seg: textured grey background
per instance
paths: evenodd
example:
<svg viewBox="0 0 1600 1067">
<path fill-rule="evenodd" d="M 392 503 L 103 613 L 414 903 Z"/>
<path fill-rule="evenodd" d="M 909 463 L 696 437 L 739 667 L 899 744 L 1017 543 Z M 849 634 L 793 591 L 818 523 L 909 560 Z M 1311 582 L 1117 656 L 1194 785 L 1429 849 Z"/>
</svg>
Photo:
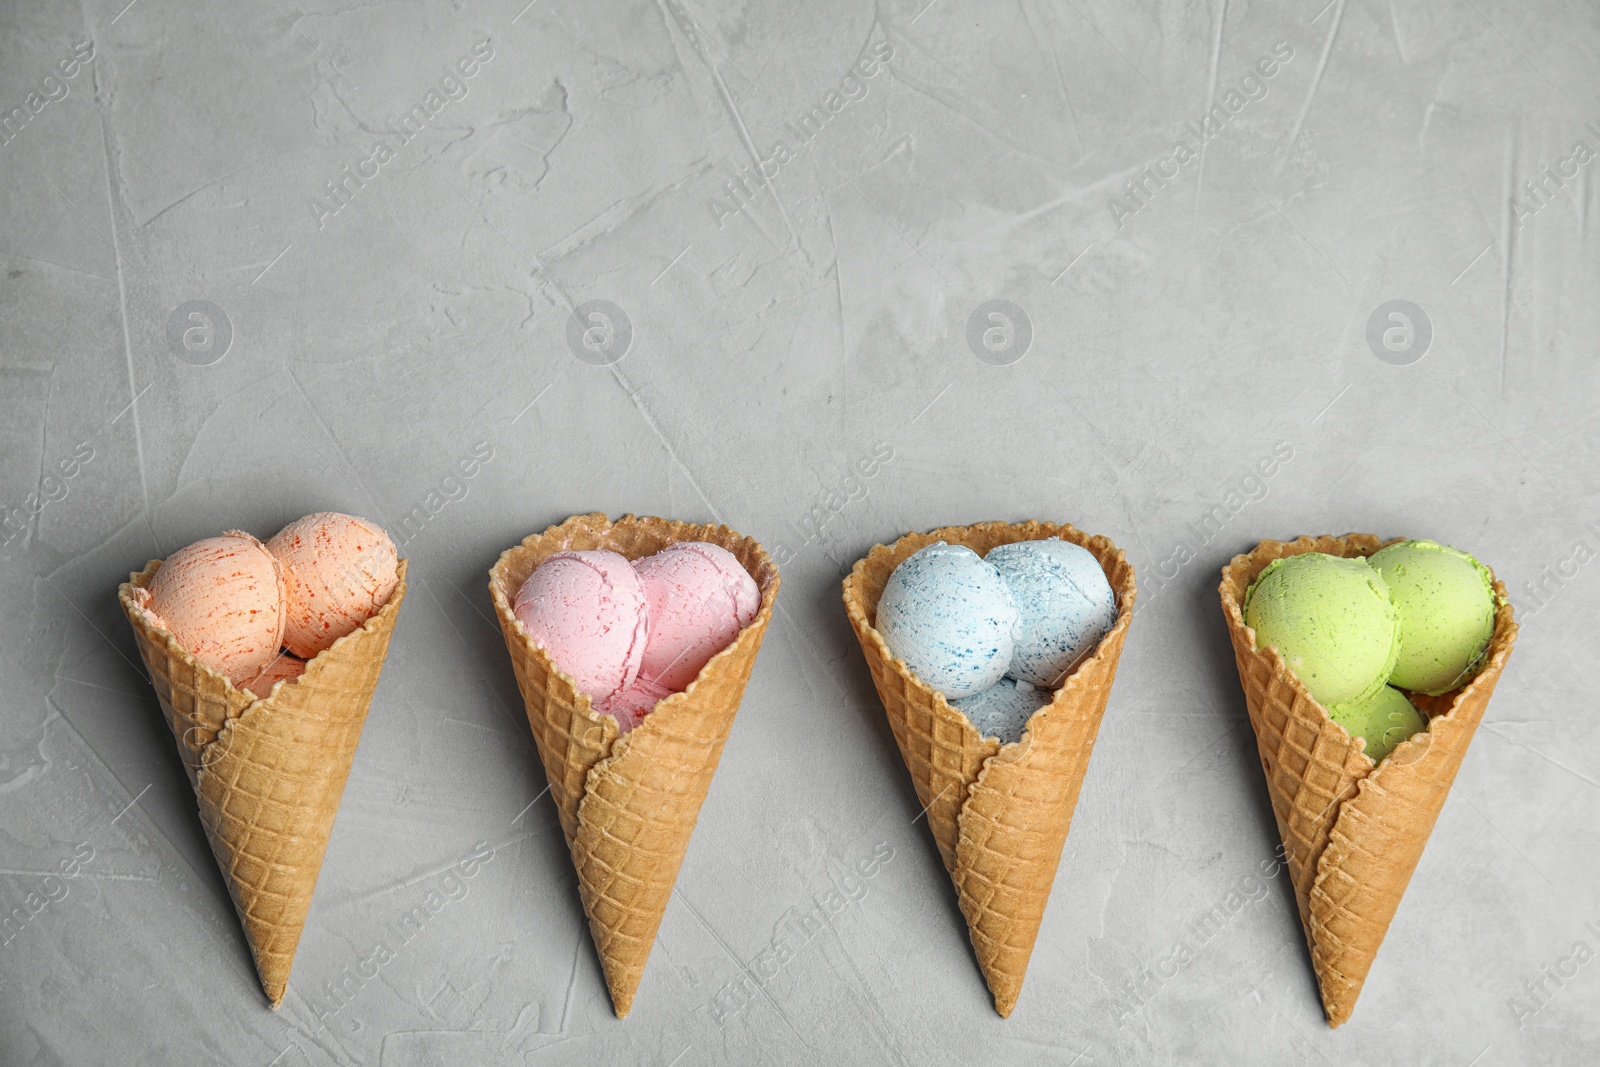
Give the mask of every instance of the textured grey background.
<svg viewBox="0 0 1600 1067">
<path fill-rule="evenodd" d="M 1600 913 L 1593 828 L 1600 816 L 1600 743 L 1587 690 L 1600 603 L 1595 191 L 1600 14 L 1586 0 L 1150 0 L 779 2 L 679 0 L 392 2 L 85 0 L 7 5 L 0 17 L 0 112 L 22 107 L 0 148 L 0 501 L 17 532 L 0 547 L 0 912 L 53 896 L 0 946 L 0 1057 L 6 1064 L 645 1063 L 1572 1063 L 1600 1058 Z M 1218 566 L 1262 537 L 1355 529 L 1447 539 L 1494 565 L 1524 609 L 1521 641 L 1348 1027 L 1325 1028 L 1286 878 L 1252 883 L 1277 841 L 1215 594 Z M 1018 1010 L 1008 1022 L 993 1015 L 948 884 L 840 607 L 838 579 L 873 542 L 948 522 L 1058 518 L 1115 538 L 1141 568 L 1141 602 Z M 496 554 L 534 529 L 590 509 L 726 521 L 781 553 L 784 592 L 630 1019 L 613 1019 L 484 585 Z M 229 526 L 264 535 L 317 508 L 359 512 L 404 537 L 414 582 L 351 776 L 283 1010 L 269 1013 L 113 591 L 131 568 Z M 1027 352 L 999 319 L 987 363 L 968 350 L 969 317 L 989 299 L 1021 307 L 1033 332 Z M 594 299 L 623 308 L 633 332 L 626 354 L 600 318 L 578 359 L 567 340 L 572 307 Z M 819 897 L 838 914 L 777 966 L 766 952 Z M 1432 328 L 1378 316 L 1398 352 L 1368 346 L 1368 319 L 1396 298 L 1420 307 Z M 233 331 L 222 359 L 204 320 L 168 322 L 191 300 L 212 301 Z M 1208 942 L 1189 925 L 1238 889 L 1248 900 Z M 379 961 L 371 954 L 433 892 L 427 926 Z M 470 880 L 449 873 L 481 840 L 494 852 Z M 476 45 L 491 56 L 459 84 L 443 78 Z M 875 849 L 893 856 L 863 882 L 846 875 Z M 861 58 L 893 51 L 870 79 L 844 80 Z M 1245 79 L 1276 48 L 1293 53 L 1268 79 Z M 426 118 L 405 141 L 390 126 L 421 102 Z M 94 55 L 66 80 L 57 66 L 85 41 Z M 493 453 L 470 480 L 452 474 L 475 449 Z M 862 481 L 848 476 L 874 450 L 893 456 Z M 1193 130 L 1214 103 L 1227 123 Z M 1181 138 L 1198 158 L 1165 164 Z M 1275 446 L 1292 457 L 1257 479 Z"/>
</svg>

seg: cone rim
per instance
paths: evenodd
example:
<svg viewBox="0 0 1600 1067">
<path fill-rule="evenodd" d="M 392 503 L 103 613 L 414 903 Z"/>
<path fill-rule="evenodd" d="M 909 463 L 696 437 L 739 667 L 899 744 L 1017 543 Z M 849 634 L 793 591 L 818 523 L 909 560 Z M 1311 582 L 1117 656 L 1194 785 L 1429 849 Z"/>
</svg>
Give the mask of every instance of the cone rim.
<svg viewBox="0 0 1600 1067">
<path fill-rule="evenodd" d="M 726 549 L 732 545 L 747 546 L 759 562 L 758 573 L 750 574 L 761 595 L 756 614 L 723 648 L 713 655 L 684 689 L 671 692 L 642 717 L 633 730 L 643 729 L 659 713 L 687 703 L 687 697 L 715 664 L 736 658 L 750 631 L 770 620 L 781 579 L 779 569 L 759 541 L 722 523 L 691 523 L 654 516 L 638 516 L 630 512 L 613 521 L 601 511 L 575 515 L 527 536 L 502 552 L 489 572 L 489 589 L 503 632 L 516 635 L 528 651 L 573 689 L 575 704 L 595 728 L 616 732 L 611 744 L 622 742 L 634 731 L 622 732 L 616 716 L 595 710 L 591 695 L 581 688 L 573 676 L 562 669 L 544 648 L 537 645 L 512 608 L 517 591 L 510 587 L 510 570 L 521 556 L 536 551 L 547 537 L 570 529 L 591 528 L 603 535 L 623 526 L 664 527 L 670 538 L 668 544 L 703 539 Z M 612 751 L 596 768 L 620 752 Z"/>
<path fill-rule="evenodd" d="M 162 623 L 159 616 L 136 599 L 134 591 L 145 589 L 164 563 L 164 559 L 150 559 L 142 570 L 130 572 L 128 580 L 118 585 L 118 598 L 126 615 L 137 619 L 158 637 L 171 658 L 223 682 L 225 689 L 246 702 L 246 711 L 251 706 L 272 700 L 283 682 L 296 683 L 301 679 L 278 680 L 267 694 L 260 695 L 235 685 L 229 676 L 196 659 Z M 396 563 L 397 583 L 385 605 L 353 630 L 339 637 L 327 648 L 305 661 L 306 667 L 301 677 L 311 673 L 313 668 L 324 655 L 390 624 L 389 617 L 397 613 L 407 587 L 408 558 L 402 557 Z"/>
<path fill-rule="evenodd" d="M 1276 646 L 1258 647 L 1255 630 L 1244 621 L 1243 599 L 1255 577 L 1271 559 L 1333 549 L 1354 549 L 1350 552 L 1328 553 L 1363 558 L 1407 538 L 1393 537 L 1386 540 L 1372 534 L 1351 532 L 1341 535 L 1302 535 L 1290 541 L 1264 539 L 1248 552 L 1236 554 L 1222 570 L 1219 594 L 1229 627 L 1247 634 L 1252 654 L 1266 659 L 1275 677 L 1282 677 L 1294 692 L 1314 704 L 1330 722 L 1346 733 L 1369 764 L 1368 771 L 1358 780 L 1366 783 L 1379 768 L 1392 764 L 1403 767 L 1418 763 L 1426 754 L 1428 730 L 1420 731 L 1397 746 L 1383 761 L 1374 761 L 1365 751 L 1364 739 L 1354 737 L 1328 713 L 1327 707 L 1316 699 L 1289 667 Z M 1519 630 L 1508 590 L 1487 564 L 1481 564 L 1489 573 L 1496 600 L 1495 629 L 1477 670 L 1465 684 L 1432 697 L 1404 690 L 1408 697 L 1421 696 L 1430 704 L 1446 706 L 1446 710 L 1436 713 L 1423 706 L 1418 708 L 1431 722 L 1451 716 L 1477 692 L 1482 681 L 1496 682 L 1514 646 Z"/>
<path fill-rule="evenodd" d="M 841 585 L 848 616 L 879 656 L 932 703 L 940 717 L 970 739 L 976 736 L 982 745 L 993 747 L 976 780 L 980 781 L 991 759 L 1009 763 L 1021 758 L 1031 744 L 1034 725 L 1076 691 L 1086 668 L 1118 644 L 1114 638 L 1125 633 L 1131 623 L 1137 591 L 1136 572 L 1123 551 L 1106 535 L 1090 535 L 1070 524 L 1029 519 L 1018 523 L 994 520 L 959 526 L 942 526 L 929 531 L 904 533 L 889 544 L 878 543 L 857 561 Z M 875 619 L 876 603 L 865 604 L 862 586 L 868 567 L 897 554 L 903 544 L 917 542 L 914 551 L 940 540 L 960 545 L 976 531 L 999 530 L 1025 533 L 1017 542 L 1058 537 L 1091 551 L 1111 585 L 1111 563 L 1128 567 L 1122 583 L 1112 584 L 1118 610 L 1116 621 L 1090 653 L 1080 658 L 1060 685 L 1052 690 L 1051 700 L 1031 714 L 1018 741 L 1006 743 L 981 735 L 964 712 L 953 706 L 943 692 L 928 684 L 902 659 L 894 655 L 868 615 L 869 608 Z M 1102 559 L 1098 547 L 1107 553 L 1108 559 Z"/>
</svg>

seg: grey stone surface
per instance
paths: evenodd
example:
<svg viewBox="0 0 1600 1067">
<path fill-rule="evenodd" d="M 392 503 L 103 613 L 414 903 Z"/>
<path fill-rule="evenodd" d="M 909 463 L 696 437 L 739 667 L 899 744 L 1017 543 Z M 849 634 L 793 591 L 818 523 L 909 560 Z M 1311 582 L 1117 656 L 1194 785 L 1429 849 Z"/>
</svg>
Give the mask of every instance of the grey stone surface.
<svg viewBox="0 0 1600 1067">
<path fill-rule="evenodd" d="M 0 552 L 0 910 L 27 912 L 0 947 L 0 1059 L 9 1064 L 857 1063 L 1578 1063 L 1600 1057 L 1600 910 L 1593 828 L 1600 816 L 1600 745 L 1587 684 L 1600 609 L 1596 207 L 1600 15 L 1571 0 L 1146 2 L 558 0 L 442 2 L 90 0 L 8 5 L 0 15 L 0 261 L 0 502 L 15 521 Z M 1495 566 L 1523 608 L 1523 636 L 1348 1027 L 1324 1026 L 1287 879 L 1255 880 L 1277 840 L 1215 596 L 1219 566 L 1262 537 L 1356 529 L 1445 539 Z M 1124 545 L 1142 573 L 1140 606 L 1020 1004 L 1009 1022 L 993 1015 L 946 878 L 838 602 L 840 576 L 873 542 L 945 523 L 1026 516 L 1070 521 Z M 484 585 L 496 554 L 534 529 L 590 509 L 721 520 L 760 538 L 784 560 L 780 604 L 630 1019 L 613 1019 Z M 130 569 L 228 526 L 264 535 L 317 508 L 358 512 L 394 530 L 415 580 L 351 776 L 284 1007 L 269 1012 L 113 591 Z M 1237 890 L 1247 902 L 1207 941 L 1190 924 Z M 810 941 L 789 931 L 833 892 L 846 901 Z M 431 892 L 442 903 L 408 941 L 396 931 Z M 493 855 L 470 880 L 450 873 L 481 841 Z M 470 480 L 454 471 L 475 450 L 492 456 Z"/>
</svg>

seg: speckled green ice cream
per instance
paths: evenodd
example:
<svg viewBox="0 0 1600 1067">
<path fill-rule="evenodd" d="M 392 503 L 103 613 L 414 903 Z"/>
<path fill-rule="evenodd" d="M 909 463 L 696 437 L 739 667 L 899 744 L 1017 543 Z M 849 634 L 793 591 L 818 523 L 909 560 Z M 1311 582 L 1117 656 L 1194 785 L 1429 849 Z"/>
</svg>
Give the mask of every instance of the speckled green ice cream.
<svg viewBox="0 0 1600 1067">
<path fill-rule="evenodd" d="M 1246 595 L 1245 622 L 1255 631 L 1257 648 L 1276 647 L 1298 679 L 1324 707 L 1371 698 L 1384 685 L 1396 661 L 1400 642 L 1400 624 L 1383 579 L 1364 559 L 1348 559 L 1320 553 L 1307 553 L 1275 560 L 1264 569 Z"/>
<path fill-rule="evenodd" d="M 1416 733 L 1427 729 L 1427 719 L 1400 691 L 1389 686 L 1384 686 L 1370 699 L 1333 705 L 1327 709 L 1330 718 L 1344 728 L 1351 736 L 1365 738 L 1365 753 L 1376 762 L 1384 759 L 1400 744 Z"/>
<path fill-rule="evenodd" d="M 1491 575 L 1485 567 L 1468 554 L 1431 540 L 1397 541 L 1370 557 L 1371 566 L 1382 576 L 1401 619 L 1401 644 L 1389 684 L 1431 695 L 1445 693 L 1467 681 L 1481 663 L 1494 632 L 1496 601 Z"/>
</svg>

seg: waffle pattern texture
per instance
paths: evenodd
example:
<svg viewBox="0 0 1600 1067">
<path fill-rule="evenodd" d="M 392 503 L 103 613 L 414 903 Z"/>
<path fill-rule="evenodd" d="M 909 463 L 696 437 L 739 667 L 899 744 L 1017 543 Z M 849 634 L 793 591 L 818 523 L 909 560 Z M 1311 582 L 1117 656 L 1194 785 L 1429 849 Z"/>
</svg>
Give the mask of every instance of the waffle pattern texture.
<svg viewBox="0 0 1600 1067">
<path fill-rule="evenodd" d="M 366 623 L 311 660 L 297 683 L 278 683 L 264 700 L 234 687 L 226 677 L 198 662 L 139 605 L 140 596 L 162 564 L 154 560 L 119 587 L 118 595 L 197 797 L 201 822 L 239 915 L 266 995 L 274 1010 L 281 1004 L 345 784 L 406 589 L 406 560 L 399 561 L 399 582 L 386 605 Z"/>
<path fill-rule="evenodd" d="M 614 523 L 599 513 L 572 517 L 504 552 L 490 572 L 489 587 L 531 727 L 578 876 L 580 893 L 617 1017 L 625 1017 L 630 1010 L 700 810 L 766 630 L 780 582 L 778 570 L 758 543 L 722 525 L 700 525 L 627 515 Z M 707 541 L 729 550 L 755 580 L 762 596 L 758 613 L 730 644 L 711 659 L 686 689 L 665 699 L 630 732 L 620 735 L 616 719 L 593 710 L 590 700 L 531 638 L 512 610 L 518 588 L 555 551 L 607 549 L 634 560 L 681 541 Z"/>
<path fill-rule="evenodd" d="M 1482 668 L 1467 685 L 1437 697 L 1412 697 L 1429 721 L 1428 729 L 1400 745 L 1379 765 L 1364 753 L 1365 744 L 1336 724 L 1287 667 L 1275 648 L 1256 650 L 1254 631 L 1244 623 L 1243 606 L 1250 585 L 1272 560 L 1311 551 L 1346 557 L 1367 557 L 1387 543 L 1372 535 L 1353 533 L 1338 537 L 1303 537 L 1291 542 L 1263 541 L 1251 552 L 1234 557 L 1221 573 L 1220 598 L 1324 1006 L 1331 1028 L 1347 1021 L 1512 649 L 1518 631 L 1503 583 L 1494 582 L 1498 603 L 1493 636 Z"/>
<path fill-rule="evenodd" d="M 1136 591 L 1134 568 L 1108 538 L 1086 535 L 1071 526 L 1031 521 L 1021 524 L 991 522 L 903 536 L 891 545 L 876 545 L 843 582 L 843 600 L 942 858 L 954 882 L 978 962 L 1002 1018 L 1010 1015 L 1019 996 L 1130 622 Z M 965 546 L 982 555 L 1000 544 L 1057 537 L 1088 549 L 1102 566 L 1117 597 L 1118 619 L 1098 647 L 1031 718 L 1020 741 L 1007 745 L 981 735 L 967 717 L 892 654 L 874 625 L 877 605 L 890 574 L 907 556 L 936 541 Z"/>
</svg>

